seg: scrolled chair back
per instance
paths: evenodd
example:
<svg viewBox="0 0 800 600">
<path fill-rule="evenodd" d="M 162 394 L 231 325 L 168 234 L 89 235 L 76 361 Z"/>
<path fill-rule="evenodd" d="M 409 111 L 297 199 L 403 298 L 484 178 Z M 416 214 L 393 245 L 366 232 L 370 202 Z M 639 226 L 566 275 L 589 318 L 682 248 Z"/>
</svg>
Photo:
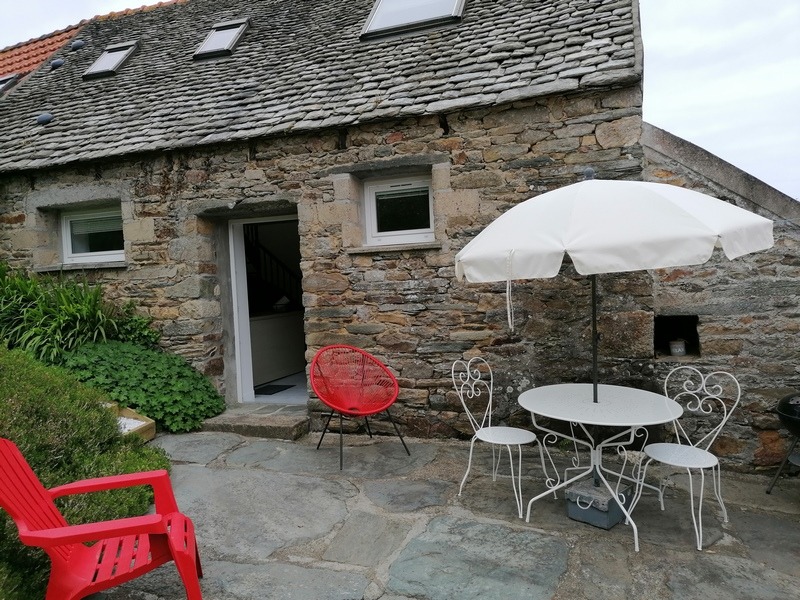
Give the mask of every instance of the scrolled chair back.
<svg viewBox="0 0 800 600">
<path fill-rule="evenodd" d="M 676 443 L 687 444 L 709 450 L 741 400 L 741 387 L 737 379 L 730 373 L 723 371 L 715 371 L 704 374 L 694 366 L 681 366 L 673 369 L 666 377 L 664 383 L 664 394 L 684 407 L 684 414 L 674 421 Z"/>
<path fill-rule="evenodd" d="M 473 357 L 467 361 L 458 359 L 454 362 L 451 370 L 452 382 L 467 416 L 473 428 L 476 432 L 480 429 L 491 426 L 493 403 L 492 397 L 493 391 L 493 376 L 491 368 L 486 360 L 481 357 Z"/>
</svg>

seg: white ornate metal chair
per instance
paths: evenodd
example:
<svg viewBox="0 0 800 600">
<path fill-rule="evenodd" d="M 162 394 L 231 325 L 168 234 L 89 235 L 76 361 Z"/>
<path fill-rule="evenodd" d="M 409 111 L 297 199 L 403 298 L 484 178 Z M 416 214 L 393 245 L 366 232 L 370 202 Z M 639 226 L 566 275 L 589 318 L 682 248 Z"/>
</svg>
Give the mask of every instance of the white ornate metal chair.
<svg viewBox="0 0 800 600">
<path fill-rule="evenodd" d="M 649 444 L 643 448 L 644 458 L 640 468 L 634 505 L 639 500 L 648 466 L 654 461 L 686 471 L 689 477 L 689 489 L 690 503 L 698 550 L 702 550 L 702 506 L 706 470 L 711 470 L 714 492 L 721 509 L 724 522 L 728 522 L 727 512 L 722 498 L 720 486 L 720 470 L 718 458 L 712 453 L 712 446 L 741 400 L 741 388 L 736 378 L 728 372 L 716 371 L 704 375 L 694 367 L 682 366 L 671 370 L 664 381 L 664 394 L 684 406 L 684 414 L 674 421 L 673 441 Z M 658 492 L 661 510 L 664 510 L 663 493 L 673 471 L 664 478 L 659 485 Z M 699 496 L 695 510 L 693 471 L 698 471 L 700 475 Z"/>
<path fill-rule="evenodd" d="M 537 441 L 537 435 L 531 431 L 517 427 L 497 426 L 492 424 L 493 400 L 493 378 L 492 371 L 486 360 L 480 357 L 475 357 L 467 361 L 458 359 L 453 363 L 451 371 L 453 384 L 466 414 L 474 431 L 471 441 L 468 465 L 459 489 L 460 496 L 471 469 L 474 445 L 477 439 L 492 445 L 492 478 L 496 481 L 502 450 L 495 451 L 495 446 L 507 446 L 511 470 L 511 478 L 518 510 L 518 517 L 522 518 L 521 469 L 522 445 Z M 518 465 L 515 481 L 514 462 L 511 446 L 517 446 L 518 454 Z"/>
</svg>

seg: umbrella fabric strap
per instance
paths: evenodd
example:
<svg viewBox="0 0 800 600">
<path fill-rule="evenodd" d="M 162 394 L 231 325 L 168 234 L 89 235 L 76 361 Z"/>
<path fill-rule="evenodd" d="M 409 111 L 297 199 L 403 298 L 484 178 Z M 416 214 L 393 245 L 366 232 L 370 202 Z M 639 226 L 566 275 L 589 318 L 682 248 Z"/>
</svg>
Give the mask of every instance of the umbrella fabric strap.
<svg viewBox="0 0 800 600">
<path fill-rule="evenodd" d="M 513 305 L 511 297 L 511 281 L 509 278 L 507 281 L 506 297 L 507 303 L 507 308 L 508 322 L 511 333 L 514 331 L 514 312 Z"/>
</svg>

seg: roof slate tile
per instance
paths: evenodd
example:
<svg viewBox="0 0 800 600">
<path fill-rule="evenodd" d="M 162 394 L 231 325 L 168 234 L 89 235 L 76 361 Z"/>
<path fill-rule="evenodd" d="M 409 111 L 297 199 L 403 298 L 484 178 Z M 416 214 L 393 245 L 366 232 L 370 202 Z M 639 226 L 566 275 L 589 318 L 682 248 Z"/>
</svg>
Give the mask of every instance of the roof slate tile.
<svg viewBox="0 0 800 600">
<path fill-rule="evenodd" d="M 166 4 L 152 10 L 118 14 L 86 23 L 80 35 L 87 45 L 77 52 L 57 51 L 70 59 L 59 70 L 38 70 L 0 102 L 0 171 L 24 170 L 153 150 L 180 148 L 367 122 L 372 120 L 451 111 L 597 87 L 631 83 L 641 79 L 641 60 L 634 48 L 633 0 L 469 0 L 461 23 L 363 42 L 358 38 L 374 0 L 193 0 Z M 192 55 L 214 23 L 249 16 L 251 25 L 231 56 L 193 61 Z M 86 82 L 80 77 L 107 45 L 137 39 L 141 48 L 115 76 Z M 35 118 L 45 110 L 55 115 L 51 125 L 37 125 Z"/>
</svg>

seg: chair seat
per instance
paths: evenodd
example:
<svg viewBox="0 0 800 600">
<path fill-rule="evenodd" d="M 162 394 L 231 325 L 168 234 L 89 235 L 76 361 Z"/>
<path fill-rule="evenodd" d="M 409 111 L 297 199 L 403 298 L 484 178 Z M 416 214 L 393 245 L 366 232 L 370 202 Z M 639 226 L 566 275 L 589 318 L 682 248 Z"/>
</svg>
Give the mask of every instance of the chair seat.
<svg viewBox="0 0 800 600">
<path fill-rule="evenodd" d="M 503 426 L 492 426 L 490 427 L 485 427 L 477 431 L 476 436 L 479 439 L 487 443 L 505 445 L 518 445 L 531 443 L 536 440 L 536 435 L 532 432 L 528 430 L 520 428 Z"/>
<path fill-rule="evenodd" d="M 703 449 L 688 445 L 671 443 L 656 443 L 648 445 L 644 448 L 644 452 L 648 457 L 665 464 L 677 467 L 688 468 L 705 469 L 715 467 L 718 463 L 718 459 L 711 453 Z"/>
<path fill-rule="evenodd" d="M 108 588 L 107 583 L 117 580 L 124 582 L 130 579 L 130 575 L 141 571 L 146 572 L 153 564 L 154 558 L 151 554 L 151 541 L 148 535 L 144 534 L 109 538 L 102 540 L 91 546 L 91 553 L 78 563 L 73 561 L 69 564 L 74 576 L 80 575 L 85 580 L 87 588 L 101 590 Z M 162 563 L 166 561 L 167 556 L 158 556 L 157 563 Z"/>
</svg>

